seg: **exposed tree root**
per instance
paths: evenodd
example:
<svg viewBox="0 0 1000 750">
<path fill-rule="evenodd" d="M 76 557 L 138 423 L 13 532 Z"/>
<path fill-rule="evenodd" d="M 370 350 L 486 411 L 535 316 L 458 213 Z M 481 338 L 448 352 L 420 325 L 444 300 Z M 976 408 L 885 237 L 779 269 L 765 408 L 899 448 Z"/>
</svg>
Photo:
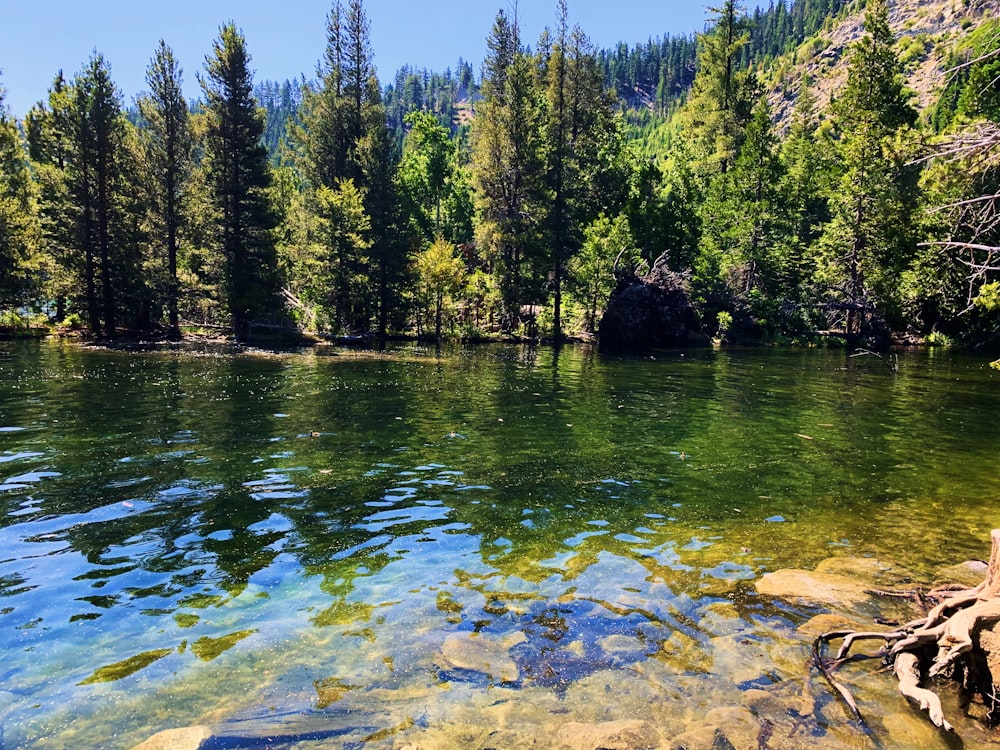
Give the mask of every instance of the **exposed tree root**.
<svg viewBox="0 0 1000 750">
<path fill-rule="evenodd" d="M 954 731 L 953 727 L 944 717 L 940 699 L 934 692 L 920 687 L 921 673 L 919 659 L 914 653 L 906 652 L 898 655 L 893 666 L 893 670 L 899 682 L 899 687 L 901 694 L 919 705 L 922 710 L 926 711 L 933 724 L 948 731 Z"/>
<path fill-rule="evenodd" d="M 977 671 L 976 664 L 984 662 L 978 636 L 981 629 L 1000 621 L 1000 528 L 991 533 L 992 549 L 985 581 L 974 588 L 943 586 L 926 593 L 920 589 L 906 592 L 871 592 L 884 596 L 908 596 L 922 609 L 932 604 L 926 616 L 886 632 L 841 630 L 820 634 L 813 643 L 813 663 L 833 689 L 845 703 L 862 727 L 867 728 L 856 702 L 848 689 L 833 677 L 834 670 L 847 661 L 852 648 L 860 641 L 881 641 L 883 645 L 877 653 L 864 658 L 881 658 L 898 680 L 901 694 L 924 710 L 933 724 L 947 731 L 955 731 L 944 715 L 940 698 L 933 691 L 920 686 L 923 679 L 956 674 L 968 675 Z M 1000 709 L 996 686 L 980 682 L 976 688 L 993 715 Z M 842 640 L 841 646 L 833 659 L 823 658 L 824 646 L 834 640 Z M 924 672 L 922 664 L 931 665 Z"/>
<path fill-rule="evenodd" d="M 849 690 L 833 677 L 833 670 L 839 665 L 840 661 L 831 662 L 824 659 L 822 655 L 822 645 L 832 639 L 846 637 L 852 631 L 834 631 L 819 636 L 813 643 L 813 663 L 819 670 L 833 690 L 838 694 L 848 707 L 859 724 L 867 731 L 868 727 L 855 700 Z"/>
</svg>

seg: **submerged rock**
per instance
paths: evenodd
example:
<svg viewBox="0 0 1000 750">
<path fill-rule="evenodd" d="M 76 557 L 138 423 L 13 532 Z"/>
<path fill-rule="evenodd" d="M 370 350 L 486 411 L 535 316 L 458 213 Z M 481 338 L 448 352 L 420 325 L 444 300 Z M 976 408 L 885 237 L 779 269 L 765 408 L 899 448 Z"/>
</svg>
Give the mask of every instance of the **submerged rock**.
<svg viewBox="0 0 1000 750">
<path fill-rule="evenodd" d="M 598 644 L 604 653 L 610 656 L 617 655 L 630 655 L 637 656 L 642 654 L 646 650 L 647 646 L 643 641 L 636 637 L 619 634 L 615 634 L 598 639 Z"/>
<path fill-rule="evenodd" d="M 868 582 L 878 586 L 898 586 L 912 579 L 912 575 L 907 571 L 892 564 L 873 558 L 845 557 L 832 557 L 824 560 L 816 566 L 816 571 L 820 573 L 826 573 L 844 576 L 856 580 Z"/>
<path fill-rule="evenodd" d="M 500 682 L 516 682 L 521 678 L 518 666 L 509 653 L 510 649 L 528 639 L 523 632 L 518 631 L 503 637 L 479 633 L 453 633 L 446 638 L 441 649 L 439 666 L 446 670 L 451 669 L 460 669 L 482 674 Z"/>
<path fill-rule="evenodd" d="M 136 746 L 131 750 L 198 750 L 204 741 L 212 736 L 211 730 L 203 725 L 165 730 L 157 733 L 148 739 Z"/>
<path fill-rule="evenodd" d="M 686 732 L 673 738 L 669 745 L 670 750 L 729 750 L 733 748 L 748 748 L 756 745 L 760 731 L 759 723 L 748 709 L 740 707 L 724 707 L 709 711 L 705 716 L 704 721 L 691 726 Z"/>
<path fill-rule="evenodd" d="M 858 622 L 838 614 L 824 613 L 815 616 L 797 628 L 797 632 L 810 638 L 814 638 L 824 633 L 837 630 L 856 630 L 862 627 Z"/>
<path fill-rule="evenodd" d="M 985 580 L 988 570 L 988 565 L 984 562 L 977 560 L 970 560 L 959 564 L 947 567 L 939 571 L 935 581 L 936 584 L 954 583 L 970 587 L 976 587 Z"/>
<path fill-rule="evenodd" d="M 856 580 L 842 575 L 797 569 L 782 569 L 765 575 L 756 582 L 756 589 L 760 594 L 792 600 L 798 600 L 826 605 L 849 607 L 866 602 L 871 598 L 866 592 L 867 585 Z"/>
<path fill-rule="evenodd" d="M 660 736 L 650 723 L 638 720 L 621 720 L 612 722 L 590 723 L 571 722 L 563 725 L 557 732 L 558 750 L 656 750 L 660 745 Z"/>
</svg>

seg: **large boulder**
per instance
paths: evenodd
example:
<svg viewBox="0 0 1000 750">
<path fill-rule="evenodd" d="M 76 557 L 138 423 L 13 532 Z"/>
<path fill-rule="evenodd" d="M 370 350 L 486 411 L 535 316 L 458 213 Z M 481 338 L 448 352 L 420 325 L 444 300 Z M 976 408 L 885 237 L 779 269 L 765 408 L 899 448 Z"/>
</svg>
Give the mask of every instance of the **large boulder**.
<svg viewBox="0 0 1000 750">
<path fill-rule="evenodd" d="M 624 352 L 709 344 L 709 339 L 702 334 L 699 319 L 691 304 L 683 277 L 662 265 L 656 265 L 644 278 L 631 274 L 621 276 L 609 300 L 599 327 L 599 349 L 603 352 Z"/>
</svg>

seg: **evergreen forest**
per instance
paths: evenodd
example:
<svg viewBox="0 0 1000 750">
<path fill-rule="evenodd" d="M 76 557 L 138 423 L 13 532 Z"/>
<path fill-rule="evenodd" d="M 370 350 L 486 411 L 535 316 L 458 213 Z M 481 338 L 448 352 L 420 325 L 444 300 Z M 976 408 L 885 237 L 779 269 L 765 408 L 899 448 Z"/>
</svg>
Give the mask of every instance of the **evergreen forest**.
<svg viewBox="0 0 1000 750">
<path fill-rule="evenodd" d="M 222 25 L 197 75 L 202 94 L 193 102 L 183 95 L 184 72 L 165 40 L 151 53 L 144 94 L 127 103 L 98 50 L 72 76 L 60 71 L 23 120 L 10 115 L 0 87 L 0 323 L 8 329 L 40 325 L 78 330 L 98 339 L 221 331 L 242 341 L 278 336 L 588 339 L 597 334 L 604 309 L 618 282 L 666 268 L 680 279 L 705 336 L 731 342 L 884 346 L 892 342 L 996 346 L 1000 338 L 1000 24 L 975 0 L 946 3 L 959 31 L 936 38 L 892 28 L 891 13 L 916 3 L 905 0 L 780 0 L 750 13 L 736 0 L 720 0 L 703 32 L 599 49 L 572 20 L 566 0 L 555 0 L 553 22 L 536 41 L 522 38 L 516 11 L 497 11 L 480 70 L 464 59 L 443 73 L 406 67 L 379 82 L 363 0 L 333 0 L 314 79 L 253 81 L 250 45 L 235 22 Z M 863 19 L 862 31 L 835 56 L 830 41 L 851 14 Z M 938 61 L 928 92 L 911 91 L 906 77 L 933 58 Z M 823 66 L 842 71 L 832 91 L 815 78 Z"/>
</svg>

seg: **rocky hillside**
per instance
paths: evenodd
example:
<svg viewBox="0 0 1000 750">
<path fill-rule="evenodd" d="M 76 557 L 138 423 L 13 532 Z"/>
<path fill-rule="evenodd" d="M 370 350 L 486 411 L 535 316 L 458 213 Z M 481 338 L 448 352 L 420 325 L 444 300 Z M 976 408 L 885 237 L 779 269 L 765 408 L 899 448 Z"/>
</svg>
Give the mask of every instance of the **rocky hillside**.
<svg viewBox="0 0 1000 750">
<path fill-rule="evenodd" d="M 897 35 L 900 58 L 904 65 L 909 87 L 915 92 L 915 102 L 921 110 L 933 104 L 946 82 L 950 53 L 961 46 L 962 39 L 984 22 L 1000 16 L 1000 0 L 889 0 L 890 24 Z M 846 82 L 850 46 L 864 34 L 864 2 L 855 2 L 848 9 L 816 35 L 804 42 L 795 52 L 770 63 L 758 72 L 766 87 L 777 121 L 783 126 L 788 124 L 803 76 L 807 76 L 821 111 Z"/>
</svg>

